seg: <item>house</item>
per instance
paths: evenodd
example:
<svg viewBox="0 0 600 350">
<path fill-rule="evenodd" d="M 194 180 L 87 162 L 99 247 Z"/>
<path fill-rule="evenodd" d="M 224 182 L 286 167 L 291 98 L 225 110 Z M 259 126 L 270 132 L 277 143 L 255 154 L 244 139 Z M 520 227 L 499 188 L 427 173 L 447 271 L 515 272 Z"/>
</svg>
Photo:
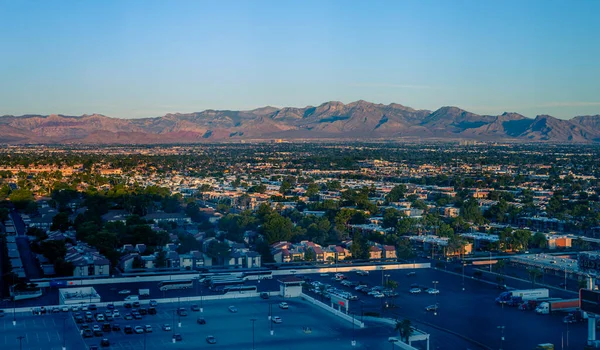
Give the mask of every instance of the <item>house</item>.
<svg viewBox="0 0 600 350">
<path fill-rule="evenodd" d="M 167 262 L 167 266 L 173 268 L 180 268 L 180 259 L 179 254 L 175 251 L 167 251 L 166 256 Z"/>
<path fill-rule="evenodd" d="M 145 256 L 141 256 L 140 258 L 142 262 L 143 267 L 147 269 L 153 269 L 155 268 L 155 264 L 156 256 L 154 255 L 147 255 Z"/>
<path fill-rule="evenodd" d="M 382 259 L 382 249 L 376 246 L 371 246 L 369 249 L 369 259 L 371 260 Z"/>
<path fill-rule="evenodd" d="M 77 277 L 80 276 L 110 276 L 110 261 L 100 254 L 94 249 L 84 244 L 78 244 L 80 245 L 68 247 L 65 257 L 65 261 L 71 262 L 74 267 L 73 276 Z"/>
<path fill-rule="evenodd" d="M 173 222 L 183 226 L 192 222 L 190 217 L 188 217 L 181 213 L 171 213 L 158 212 L 154 213 L 148 214 L 142 218 L 146 220 L 151 220 L 157 223 L 168 223 Z"/>
<path fill-rule="evenodd" d="M 139 254 L 135 253 L 128 253 L 120 258 L 119 261 L 119 267 L 123 272 L 127 272 L 132 270 L 133 268 L 134 262 L 139 256 Z"/>
<path fill-rule="evenodd" d="M 50 230 L 54 216 L 58 215 L 58 211 L 55 209 L 47 207 L 48 208 L 42 208 L 38 209 L 39 215 L 30 219 L 28 227 L 35 227 L 46 231 Z"/>
<path fill-rule="evenodd" d="M 383 254 L 383 258 L 389 260 L 395 260 L 397 259 L 396 250 L 394 246 L 387 245 L 383 245 L 382 248 Z"/>
</svg>

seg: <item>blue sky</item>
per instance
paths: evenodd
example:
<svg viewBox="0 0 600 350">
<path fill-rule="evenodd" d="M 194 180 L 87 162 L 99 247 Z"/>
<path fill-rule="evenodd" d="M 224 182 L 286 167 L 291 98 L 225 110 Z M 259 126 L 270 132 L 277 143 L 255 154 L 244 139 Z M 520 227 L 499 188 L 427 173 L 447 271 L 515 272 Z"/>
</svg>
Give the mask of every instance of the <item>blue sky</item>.
<svg viewBox="0 0 600 350">
<path fill-rule="evenodd" d="M 57 113 L 73 115 L 97 113 L 124 118 L 156 116 L 169 112 L 190 112 L 208 109 L 250 109 L 266 105 L 301 107 L 336 100 L 346 103 L 361 99 L 384 104 L 394 102 L 421 109 L 436 109 L 442 106 L 453 105 L 478 113 L 497 114 L 507 111 L 519 112 L 529 117 L 544 113 L 563 118 L 600 113 L 600 0 L 493 1 L 480 0 L 300 1 L 201 1 L 133 1 L 28 1 L 0 0 L 0 114 Z"/>
</svg>

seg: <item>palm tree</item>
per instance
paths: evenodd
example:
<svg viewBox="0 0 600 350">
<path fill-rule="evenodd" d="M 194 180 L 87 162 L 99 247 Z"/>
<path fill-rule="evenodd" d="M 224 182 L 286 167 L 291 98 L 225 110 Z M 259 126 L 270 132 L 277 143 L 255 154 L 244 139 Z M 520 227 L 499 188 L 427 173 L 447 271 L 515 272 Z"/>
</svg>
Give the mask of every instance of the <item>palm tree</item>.
<svg viewBox="0 0 600 350">
<path fill-rule="evenodd" d="M 413 329 L 411 324 L 411 320 L 405 319 L 401 321 L 396 321 L 396 325 L 394 330 L 399 332 L 400 335 L 402 340 L 406 343 L 408 343 L 408 340 L 413 333 Z"/>
</svg>

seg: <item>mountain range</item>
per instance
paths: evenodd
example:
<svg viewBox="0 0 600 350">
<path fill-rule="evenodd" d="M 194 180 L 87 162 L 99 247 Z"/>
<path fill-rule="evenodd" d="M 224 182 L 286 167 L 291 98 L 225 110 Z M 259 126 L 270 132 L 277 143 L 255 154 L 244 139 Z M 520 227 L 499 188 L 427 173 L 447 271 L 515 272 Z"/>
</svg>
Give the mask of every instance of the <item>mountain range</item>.
<svg viewBox="0 0 600 350">
<path fill-rule="evenodd" d="M 505 113 L 496 116 L 475 114 L 456 107 L 442 107 L 435 111 L 417 110 L 398 104 L 383 105 L 360 100 L 349 104 L 334 101 L 303 108 L 287 107 L 283 108 L 265 107 L 247 111 L 207 110 L 200 112 L 167 114 L 161 117 L 134 119 L 113 118 L 98 114 L 77 116 L 47 115 L 0 116 L 0 143 L 9 144 L 147 144 L 170 143 L 237 142 L 241 140 L 389 140 L 393 141 L 430 139 L 443 140 L 464 140 L 567 143 L 600 143 L 600 115 L 588 116 L 577 116 L 568 120 L 559 119 L 546 115 L 540 115 L 532 119 L 516 113 Z"/>
</svg>

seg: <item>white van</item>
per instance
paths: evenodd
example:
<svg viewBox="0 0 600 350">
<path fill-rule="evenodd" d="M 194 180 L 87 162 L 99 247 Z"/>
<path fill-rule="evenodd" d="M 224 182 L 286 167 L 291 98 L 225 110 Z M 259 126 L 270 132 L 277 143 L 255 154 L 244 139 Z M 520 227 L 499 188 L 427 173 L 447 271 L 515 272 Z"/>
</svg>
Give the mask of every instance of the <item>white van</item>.
<svg viewBox="0 0 600 350">
<path fill-rule="evenodd" d="M 139 301 L 139 296 L 137 295 L 130 295 L 128 296 L 123 300 L 128 301 Z"/>
</svg>

